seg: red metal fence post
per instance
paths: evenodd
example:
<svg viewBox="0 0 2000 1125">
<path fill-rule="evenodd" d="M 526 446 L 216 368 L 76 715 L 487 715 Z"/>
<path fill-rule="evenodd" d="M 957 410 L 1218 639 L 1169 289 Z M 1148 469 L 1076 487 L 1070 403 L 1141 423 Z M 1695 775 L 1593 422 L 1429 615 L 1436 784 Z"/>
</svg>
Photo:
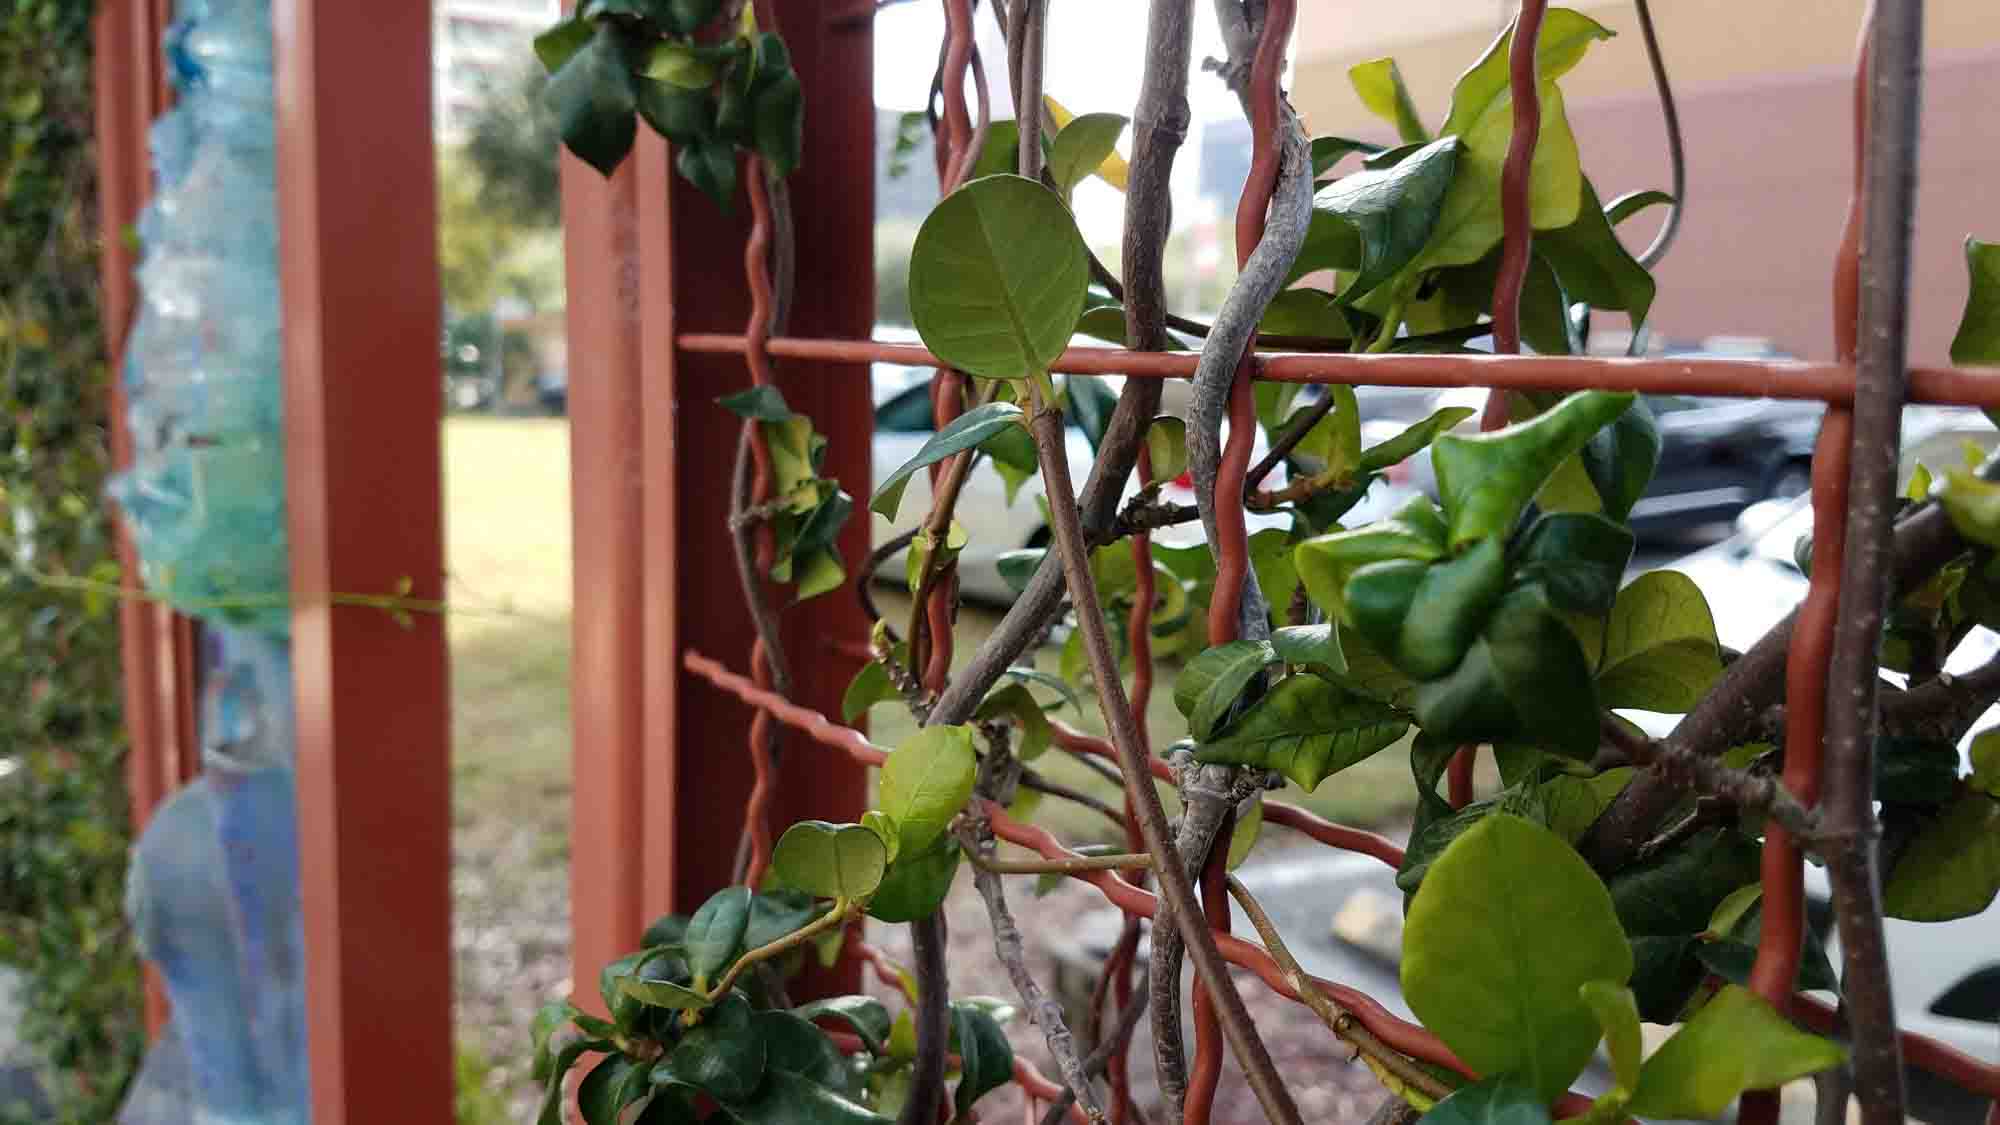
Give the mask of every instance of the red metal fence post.
<svg viewBox="0 0 2000 1125">
<path fill-rule="evenodd" d="M 283 313 L 288 522 L 291 542 L 298 785 L 313 1120 L 319 1124 L 451 1121 L 454 1102 L 450 948 L 448 703 L 444 622 L 437 614 L 417 614 L 405 624 L 378 610 L 330 605 L 330 593 L 389 594 L 405 584 L 416 599 L 443 598 L 439 367 L 440 302 L 436 256 L 429 5 L 356 4 L 340 0 L 278 0 L 274 7 L 277 163 Z"/>
</svg>

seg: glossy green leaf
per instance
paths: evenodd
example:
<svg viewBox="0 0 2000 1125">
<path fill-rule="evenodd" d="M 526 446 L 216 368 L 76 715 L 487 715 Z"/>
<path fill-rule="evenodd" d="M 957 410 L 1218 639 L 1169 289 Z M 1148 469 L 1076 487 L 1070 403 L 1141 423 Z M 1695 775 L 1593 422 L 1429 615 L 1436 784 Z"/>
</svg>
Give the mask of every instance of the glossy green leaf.
<svg viewBox="0 0 2000 1125">
<path fill-rule="evenodd" d="M 607 177 L 617 168 L 631 148 L 636 132 L 636 95 L 619 29 L 611 23 L 599 24 L 588 42 L 574 50 L 550 79 L 542 95 L 565 146 Z"/>
<path fill-rule="evenodd" d="M 1004 175 L 972 181 L 939 203 L 925 220 L 913 245 L 909 284 L 912 318 L 927 347 L 946 363 L 974 375 L 1017 380 L 1044 371 L 1066 348 L 1083 306 L 1089 278 L 1088 255 L 1070 213 L 1057 195 L 1035 181 Z"/>
<path fill-rule="evenodd" d="M 1586 1064 L 1600 1036 L 1596 1021 L 1578 991 L 1588 981 L 1624 982 L 1631 974 L 1632 957 L 1603 884 L 1575 851 L 1547 829 L 1507 813 L 1492 813 L 1457 838 L 1431 866 L 1410 906 L 1405 927 L 1401 980 L 1407 1001 L 1422 1021 L 1478 1073 L 1516 1075 L 1546 1104 L 1562 1093 Z"/>
<path fill-rule="evenodd" d="M 891 1017 L 881 1001 L 869 996 L 849 995 L 814 1001 L 792 1009 L 794 1015 L 809 1021 L 830 1020 L 840 1023 L 860 1037 L 871 1053 L 878 1055 L 884 1054 L 891 1027 Z"/>
<path fill-rule="evenodd" d="M 1671 194 L 1655 189 L 1643 189 L 1630 192 L 1615 198 L 1603 207 L 1607 221 L 1614 227 L 1650 207 L 1658 205 L 1673 205 L 1676 201 Z"/>
<path fill-rule="evenodd" d="M 1469 129 L 1462 133 L 1457 173 L 1443 203 L 1431 240 L 1404 276 L 1440 267 L 1476 263 L 1498 244 L 1504 230 L 1500 209 L 1500 181 L 1513 121 L 1511 97 L 1503 94 L 1473 118 Z M 1579 210 L 1581 171 L 1576 142 L 1565 113 L 1563 94 L 1553 81 L 1541 82 L 1542 124 L 1533 160 L 1530 196 L 1532 223 L 1537 231 L 1558 229 L 1573 223 Z"/>
<path fill-rule="evenodd" d="M 1058 132 L 1049 144 L 1047 172 L 1062 196 L 1067 199 L 1078 183 L 1095 172 L 1116 149 L 1116 144 L 1127 123 L 1126 117 L 1109 113 L 1089 113 L 1074 118 Z"/>
<path fill-rule="evenodd" d="M 1574 845 L 1630 781 L 1635 771 L 1630 767 L 1619 767 L 1591 777 L 1560 774 L 1533 786 L 1533 797 L 1541 806 L 1541 819 L 1553 832 Z"/>
<path fill-rule="evenodd" d="M 762 1083 L 766 1072 L 767 1053 L 765 1040 L 758 1032 L 751 1007 L 741 995 L 732 993 L 718 1001 L 701 1022 L 685 1031 L 665 1060 L 655 1069 L 654 1080 L 657 1084 L 669 1075 L 674 1082 L 695 1087 L 726 1103 L 748 1100 Z"/>
<path fill-rule="evenodd" d="M 896 698 L 898 693 L 883 665 L 872 661 L 861 667 L 844 692 L 842 704 L 842 721 L 851 724 L 865 715 L 875 704 Z"/>
<path fill-rule="evenodd" d="M 689 1087 L 670 1085 L 654 1086 L 652 1097 L 631 1125 L 685 1125 L 689 1122 L 701 1120 L 697 1107 L 699 1095 Z"/>
<path fill-rule="evenodd" d="M 1438 435 L 1452 430 L 1477 411 L 1466 407 L 1449 407 L 1433 412 L 1430 416 L 1410 426 L 1394 437 L 1364 450 L 1359 460 L 1358 468 L 1364 472 L 1378 471 L 1400 463 L 1431 444 Z"/>
<path fill-rule="evenodd" d="M 1636 540 L 1630 530 L 1599 515 L 1578 513 L 1555 513 L 1542 516 L 1531 526 L 1517 554 L 1513 569 L 1517 581 L 1541 582 L 1555 608 L 1582 613 L 1601 614 L 1612 608 L 1626 567 L 1630 562 Z"/>
<path fill-rule="evenodd" d="M 1571 629 L 1553 612 L 1544 595 L 1532 586 L 1512 591 L 1494 611 L 1483 637 L 1489 652 L 1495 680 L 1518 720 L 1518 729 L 1548 751 L 1586 762 L 1594 756 L 1599 742 L 1599 701 L 1592 685 L 1590 664 Z M 1508 732 L 1497 731 L 1479 740 L 1489 741 Z"/>
<path fill-rule="evenodd" d="M 1575 220 L 1565 227 L 1536 234 L 1533 249 L 1549 263 L 1570 300 L 1588 304 L 1595 308 L 1626 311 L 1635 330 L 1644 323 L 1657 289 L 1650 274 L 1619 241 L 1588 178 L 1581 179 L 1580 202 Z"/>
<path fill-rule="evenodd" d="M 1183 419 L 1168 415 L 1155 418 L 1146 431 L 1146 446 L 1149 457 L 1149 474 L 1144 484 L 1174 480 L 1187 471 L 1188 463 L 1186 423 Z"/>
<path fill-rule="evenodd" d="M 1292 288 L 1280 292 L 1267 307 L 1257 329 L 1263 335 L 1306 337 L 1334 341 L 1348 340 L 1352 334 L 1348 321 L 1328 294 L 1315 288 Z"/>
<path fill-rule="evenodd" d="M 788 886 L 819 898 L 863 900 L 880 885 L 887 865 L 885 848 L 873 832 L 857 824 L 835 824 L 811 819 L 793 824 L 781 837 L 773 853 L 771 872 Z"/>
<path fill-rule="evenodd" d="M 737 160 L 733 143 L 723 139 L 704 139 L 678 146 L 675 155 L 675 168 L 680 175 L 713 200 L 725 211 L 732 210 L 738 182 Z"/>
<path fill-rule="evenodd" d="M 1330 212 L 1315 209 L 1311 216 L 1303 244 L 1284 280 L 1287 286 L 1311 274 L 1329 270 L 1350 271 L 1359 268 L 1362 254 L 1360 237 L 1353 226 Z"/>
<path fill-rule="evenodd" d="M 1726 938 L 1698 941 L 1694 948 L 1695 957 L 1707 972 L 1725 981 L 1748 986 L 1758 953 L 1755 943 Z M 1839 986 L 1823 943 L 1816 935 L 1808 934 L 1795 979 L 1794 990 L 1838 992 Z"/>
<path fill-rule="evenodd" d="M 649 1085 L 629 1086 L 630 1077 L 642 1067 L 623 1054 L 614 1054 L 606 1057 L 584 1077 L 577 1090 L 577 1104 L 585 1125 L 618 1125 L 620 1112 L 639 1096 L 652 1092 Z"/>
<path fill-rule="evenodd" d="M 1580 988 L 1580 996 L 1593 1012 L 1602 1031 L 1615 1082 L 1627 1092 L 1637 1089 L 1642 1059 L 1642 1038 L 1639 1014 L 1634 994 L 1622 984 L 1600 980 L 1585 982 Z"/>
<path fill-rule="evenodd" d="M 1018 171 L 1019 128 L 1015 119 L 998 119 L 990 123 L 985 144 L 967 175 L 968 182 L 992 176 L 1013 174 Z"/>
<path fill-rule="evenodd" d="M 1341 291 L 1341 303 L 1351 303 L 1401 271 L 1427 244 L 1436 225 L 1457 164 L 1459 144 L 1456 137 L 1446 137 L 1418 149 L 1393 167 L 1355 172 L 1321 189 L 1315 197 L 1315 209 L 1335 215 L 1355 229 L 1361 248 L 1360 268 Z"/>
<path fill-rule="evenodd" d="M 1342 159 L 1352 153 L 1371 155 L 1383 152 L 1383 146 L 1371 142 L 1339 136 L 1323 136 L 1313 138 L 1309 144 L 1314 178 L 1319 181 Z"/>
<path fill-rule="evenodd" d="M 656 42 L 649 51 L 643 73 L 647 78 L 691 91 L 707 91 L 715 82 L 718 72 L 714 60 L 688 43 L 669 39 Z"/>
<path fill-rule="evenodd" d="M 1879 735 L 1875 739 L 1874 774 L 1876 799 L 1889 804 L 1917 805 L 1935 808 L 1950 802 L 1959 792 L 1959 754 L 1956 746 L 1946 739 Z"/>
<path fill-rule="evenodd" d="M 772 1069 L 767 1072 L 762 1088 L 747 1102 L 724 1104 L 729 1118 L 743 1125 L 796 1125 L 805 1121 L 817 1125 L 887 1125 L 894 1120 L 876 1113 L 834 1090 L 788 1070 Z"/>
<path fill-rule="evenodd" d="M 1842 1063 L 1846 1052 L 1833 1042 L 1798 1030 L 1768 1003 L 1740 986 L 1728 985 L 1711 1000 L 1646 1062 L 1630 1108 L 1633 1112 L 1652 1117 L 1715 1119 L 1743 1090 L 1771 1088 Z"/>
<path fill-rule="evenodd" d="M 938 837 L 971 797 L 977 769 L 971 726 L 933 726 L 920 729 L 891 752 L 880 773 L 877 804 L 895 819 L 903 832 L 903 852 L 916 855 Z"/>
<path fill-rule="evenodd" d="M 1327 777 L 1365 759 L 1403 737 L 1408 725 L 1395 708 L 1377 701 L 1357 697 L 1316 676 L 1302 673 L 1282 680 L 1252 706 L 1220 737 L 1197 746 L 1196 759 L 1209 763 L 1252 766 L 1278 771 L 1310 792 Z"/>
<path fill-rule="evenodd" d="M 745 949 L 760 948 L 807 925 L 822 912 L 811 896 L 795 889 L 776 889 L 759 892 L 753 896 L 749 920 L 743 940 Z"/>
<path fill-rule="evenodd" d="M 1465 135 L 1480 116 L 1490 111 L 1493 103 L 1508 97 L 1510 75 L 1508 65 L 1513 33 L 1511 26 L 1491 44 L 1479 59 L 1459 78 L 1454 88 L 1451 113 L 1440 133 Z M 1615 32 L 1576 10 L 1552 6 L 1546 13 L 1537 41 L 1537 74 L 1543 83 L 1558 81 L 1579 63 L 1592 44 L 1613 37 Z"/>
<path fill-rule="evenodd" d="M 1692 935 L 1635 936 L 1630 939 L 1635 968 L 1629 985 L 1635 995 L 1642 1020 L 1649 1023 L 1668 1024 L 1679 1022 L 1685 1007 L 1706 977 L 1708 971 L 1697 957 L 1696 949 L 1701 943 Z"/>
<path fill-rule="evenodd" d="M 1567 397 L 1554 407 L 1529 420 L 1481 435 L 1443 434 L 1435 440 L 1432 457 L 1454 548 L 1487 536 L 1509 534 L 1524 508 L 1564 460 L 1582 449 L 1594 434 L 1630 406 L 1632 394 L 1588 390 Z"/>
<path fill-rule="evenodd" d="M 1969 282 L 1967 301 L 1951 347 L 1951 359 L 1954 364 L 1970 365 L 2000 363 L 2000 244 L 1982 242 L 1968 236 L 1965 245 Z"/>
<path fill-rule="evenodd" d="M 901 854 L 869 901 L 868 914 L 883 922 L 906 923 L 930 916 L 941 907 L 951 888 L 961 859 L 961 848 L 949 834 L 940 834 L 921 850 Z"/>
<path fill-rule="evenodd" d="M 1985 480 L 1972 472 L 1964 470 L 1949 470 L 1933 487 L 1933 493 L 1960 534 L 1970 541 L 1989 547 L 2000 547 L 2000 485 Z"/>
<path fill-rule="evenodd" d="M 952 1046 L 961 1058 L 961 1076 L 954 1092 L 954 1104 L 958 1117 L 964 1118 L 975 1102 L 986 1093 L 1012 1080 L 1014 1052 L 1004 1030 L 994 1015 L 977 1004 L 966 1001 L 954 1001 L 951 1007 L 952 1023 Z"/>
<path fill-rule="evenodd" d="M 591 41 L 595 30 L 594 22 L 580 16 L 571 16 L 533 38 L 533 49 L 537 58 L 551 75 L 559 70 Z"/>
<path fill-rule="evenodd" d="M 661 17 L 660 21 L 670 34 L 685 36 L 701 31 L 715 18 L 720 7 L 720 0 L 648 0 L 647 6 L 655 10 L 654 14 Z"/>
<path fill-rule="evenodd" d="M 845 1057 L 819 1028 L 789 1011 L 756 1011 L 752 1017 L 756 1033 L 765 1041 L 767 1071 L 787 1071 L 846 1096 L 851 1096 L 854 1074 Z"/>
<path fill-rule="evenodd" d="M 719 891 L 704 903 L 690 919 L 684 939 L 685 956 L 690 970 L 698 981 L 711 980 L 736 960 L 749 921 L 752 892 L 748 886 L 732 886 Z"/>
<path fill-rule="evenodd" d="M 1991 905 L 2000 891 L 2000 799 L 1969 788 L 1917 833 L 1883 883 L 1883 910 L 1888 916 L 1918 921 L 1941 921 L 1977 915 Z"/>
<path fill-rule="evenodd" d="M 886 862 L 893 866 L 899 855 L 901 840 L 901 830 L 892 816 L 879 810 L 872 809 L 863 813 L 860 821 L 861 825 L 873 832 L 884 845 Z"/>
<path fill-rule="evenodd" d="M 1506 580 L 1506 551 L 1496 537 L 1477 543 L 1460 556 L 1428 564 L 1416 592 L 1415 610 L 1401 620 L 1397 646 L 1390 656 L 1402 669 L 1420 681 L 1443 674 L 1456 665 L 1486 622 L 1501 594 Z M 1358 572 L 1348 585 L 1351 599 L 1362 576 Z"/>
<path fill-rule="evenodd" d="M 1430 134 L 1423 123 L 1395 61 L 1385 57 L 1362 62 L 1350 67 L 1348 74 L 1352 85 L 1363 104 L 1369 111 L 1396 128 L 1399 136 L 1405 143 L 1422 143 L 1430 140 Z"/>
<path fill-rule="evenodd" d="M 796 74 L 787 69 L 766 82 L 761 82 L 754 95 L 751 110 L 751 137 L 757 153 L 765 159 L 780 178 L 789 176 L 799 165 L 803 149 L 804 99 L 802 86 Z"/>
<path fill-rule="evenodd" d="M 637 976 L 627 976 L 620 982 L 623 993 L 645 1005 L 677 1011 L 703 1008 L 709 1005 L 708 998 L 684 985 L 672 981 L 647 979 Z"/>
<path fill-rule="evenodd" d="M 1603 514 L 1614 520 L 1624 520 L 1651 483 L 1660 457 L 1662 438 L 1652 411 L 1643 399 L 1636 399 L 1630 408 L 1592 438 L 1578 456 L 1598 500 Z"/>
<path fill-rule="evenodd" d="M 1701 590 L 1685 574 L 1662 570 L 1644 574 L 1620 591 L 1606 623 L 1603 656 L 1596 681 L 1600 700 L 1606 708 L 1635 708 L 1664 712 L 1685 712 L 1696 704 L 1721 673 L 1721 659 L 1712 616 Z"/>
<path fill-rule="evenodd" d="M 554 1060 L 550 1047 L 555 1033 L 570 1025 L 582 1013 L 572 1004 L 565 1000 L 546 1003 L 537 1012 L 531 1025 L 532 1047 L 531 1077 L 538 1082 L 546 1081 Z"/>
<path fill-rule="evenodd" d="M 1289 626 L 1274 630 L 1270 643 L 1277 658 L 1284 663 L 1298 665 L 1318 665 L 1336 673 L 1347 671 L 1347 663 L 1342 650 L 1338 628 L 1330 622 L 1317 625 Z"/>
<path fill-rule="evenodd" d="M 1663 935 L 1701 932 L 1721 902 L 1737 889 L 1758 879 L 1760 848 L 1731 827 L 1703 829 L 1683 843 L 1642 863 L 1617 872 L 1610 880 L 1610 891 L 1625 931 L 1637 935 Z"/>
<path fill-rule="evenodd" d="M 772 384 L 760 384 L 744 390 L 720 397 L 717 403 L 734 414 L 745 419 L 775 423 L 785 423 L 796 417 L 786 402 L 780 389 Z"/>
<path fill-rule="evenodd" d="M 613 1043 L 603 1040 L 578 1040 L 565 1045 L 555 1056 L 551 1062 L 537 1118 L 537 1125 L 565 1125 L 563 1112 L 565 1077 L 586 1052 L 606 1052 L 613 1049 Z"/>
<path fill-rule="evenodd" d="M 1545 1098 L 1513 1076 L 1501 1075 L 1460 1088 L 1441 1101 L 1420 1119 L 1421 1125 L 1549 1125 L 1551 1118 Z"/>
<path fill-rule="evenodd" d="M 1393 560 L 1430 561 L 1444 556 L 1445 546 L 1425 531 L 1400 518 L 1305 540 L 1294 549 L 1294 565 L 1312 601 L 1330 616 L 1339 616 L 1343 612 L 1346 584 L 1355 571 L 1366 565 Z"/>
<path fill-rule="evenodd" d="M 1181 671 L 1174 684 L 1174 702 L 1188 722 L 1190 736 L 1200 743 L 1209 740 L 1227 718 L 1252 680 L 1278 658 L 1269 642 L 1242 640 L 1211 648 L 1201 653 Z"/>
<path fill-rule="evenodd" d="M 1045 710 L 1022 682 L 1011 682 L 992 689 L 975 714 L 976 719 L 989 719 L 1011 717 L 1014 721 L 1016 740 L 1014 751 L 1023 761 L 1031 761 L 1039 757 L 1052 745 L 1054 733 Z"/>
<path fill-rule="evenodd" d="M 1022 424 L 1023 412 L 1019 406 L 1004 402 L 991 402 L 977 407 L 958 416 L 930 437 L 912 458 L 893 472 L 879 484 L 870 502 L 870 508 L 890 520 L 895 519 L 908 478 L 917 471 L 951 456 L 979 446 L 1006 428 Z"/>
</svg>

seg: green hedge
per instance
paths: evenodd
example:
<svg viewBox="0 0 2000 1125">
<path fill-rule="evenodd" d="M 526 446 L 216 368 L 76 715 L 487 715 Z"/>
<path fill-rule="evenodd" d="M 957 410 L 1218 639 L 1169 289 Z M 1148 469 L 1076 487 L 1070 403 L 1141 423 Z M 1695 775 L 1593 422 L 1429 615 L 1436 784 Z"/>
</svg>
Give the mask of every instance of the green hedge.
<svg viewBox="0 0 2000 1125">
<path fill-rule="evenodd" d="M 0 583 L 0 828 L 0 960 L 29 974 L 29 1009 L 20 1032 L 50 1067 L 45 1082 L 56 1112 L 33 1120 L 100 1123 L 111 1120 L 143 1050 L 141 984 L 121 908 L 129 835 L 123 766 L 116 614 L 106 602 L 51 588 L 36 575 L 117 578 L 102 495 L 108 460 L 104 405 L 108 378 L 99 322 L 94 150 L 91 141 L 91 4 L 80 0 L 0 0 Z M 23 1114 L 0 1107 L 0 1120 L 27 1120 Z"/>
</svg>

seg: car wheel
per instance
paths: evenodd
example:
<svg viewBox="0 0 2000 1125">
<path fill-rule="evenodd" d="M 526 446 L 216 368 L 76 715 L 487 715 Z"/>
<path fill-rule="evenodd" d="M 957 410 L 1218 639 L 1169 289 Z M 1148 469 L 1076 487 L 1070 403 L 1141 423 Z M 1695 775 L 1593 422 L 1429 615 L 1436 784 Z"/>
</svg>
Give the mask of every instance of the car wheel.
<svg viewBox="0 0 2000 1125">
<path fill-rule="evenodd" d="M 1810 462 L 1794 461 L 1779 466 L 1769 477 L 1765 491 L 1765 499 L 1788 500 L 1807 494 L 1812 486 Z"/>
</svg>

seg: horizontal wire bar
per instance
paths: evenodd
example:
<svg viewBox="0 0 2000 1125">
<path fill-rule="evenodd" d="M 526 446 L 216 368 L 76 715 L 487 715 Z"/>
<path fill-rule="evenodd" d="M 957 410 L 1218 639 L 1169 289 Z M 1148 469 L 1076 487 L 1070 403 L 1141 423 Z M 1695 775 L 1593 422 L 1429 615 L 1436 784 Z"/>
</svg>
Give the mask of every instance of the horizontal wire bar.
<svg viewBox="0 0 2000 1125">
<path fill-rule="evenodd" d="M 1259 353 L 1254 377 L 1272 382 L 1449 388 L 1476 386 L 1521 391 L 1629 390 L 1648 394 L 1805 400 L 1845 406 L 1853 402 L 1854 370 L 1850 364 L 1788 360 L 1397 354 L 1366 355 Z M 1192 378 L 1199 360 L 1198 354 L 1137 352 L 1111 347 L 1073 347 L 1050 365 L 1055 373 L 1113 375 L 1149 378 Z M 936 356 L 923 346 L 878 341 L 788 337 L 771 339 L 766 348 L 775 357 L 847 363 L 887 362 L 919 367 L 941 365 Z M 1909 371 L 1910 403 L 2000 408 L 2000 368 L 1918 367 Z M 745 355 L 750 347 L 742 335 L 697 333 L 678 336 L 678 347 L 687 352 Z"/>
</svg>

